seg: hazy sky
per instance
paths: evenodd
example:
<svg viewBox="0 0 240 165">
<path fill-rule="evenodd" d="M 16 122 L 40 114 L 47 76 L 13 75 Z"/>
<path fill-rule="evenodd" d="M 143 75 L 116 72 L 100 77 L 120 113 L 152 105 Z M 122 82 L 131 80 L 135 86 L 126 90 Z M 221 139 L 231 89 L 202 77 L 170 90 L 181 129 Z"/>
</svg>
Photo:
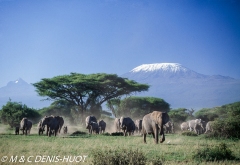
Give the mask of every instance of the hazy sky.
<svg viewBox="0 0 240 165">
<path fill-rule="evenodd" d="M 20 77 L 29 83 L 34 83 L 41 80 L 41 78 L 50 78 L 54 76 L 66 74 L 73 72 L 86 74 L 103 72 L 121 75 L 142 64 L 168 62 L 179 63 L 186 67 L 203 74 L 211 75 L 218 74 L 232 77 L 240 79 L 240 0 L 157 0 L 153 1 L 149 0 L 0 0 L 0 87 L 5 86 L 8 82 L 16 79 Z"/>
</svg>

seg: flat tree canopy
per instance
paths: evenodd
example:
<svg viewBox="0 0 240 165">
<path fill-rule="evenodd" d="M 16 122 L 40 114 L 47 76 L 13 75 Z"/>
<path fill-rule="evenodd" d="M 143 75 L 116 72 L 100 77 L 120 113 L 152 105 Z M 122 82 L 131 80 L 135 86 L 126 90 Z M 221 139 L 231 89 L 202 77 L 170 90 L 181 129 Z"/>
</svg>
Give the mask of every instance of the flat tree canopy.
<svg viewBox="0 0 240 165">
<path fill-rule="evenodd" d="M 112 99 L 107 102 L 107 107 L 111 110 L 115 117 L 127 116 L 133 118 L 141 118 L 145 115 L 152 112 L 152 111 L 156 111 L 169 112 L 170 108 L 170 105 L 164 100 L 160 98 L 152 97 L 144 97 L 132 96 L 121 100 L 119 99 Z"/>
<path fill-rule="evenodd" d="M 119 77 L 115 74 L 108 74 L 104 73 L 90 74 L 89 75 L 76 73 L 72 73 L 68 75 L 57 76 L 52 78 L 45 78 L 38 82 L 33 84 L 36 88 L 37 93 L 41 96 L 47 96 L 47 99 L 54 100 L 54 101 L 59 100 L 65 100 L 74 105 L 78 108 L 79 112 L 82 116 L 87 109 L 91 109 L 98 108 L 103 103 L 108 100 L 119 97 L 123 95 L 128 95 L 134 92 L 148 91 L 149 85 L 145 84 L 140 84 L 132 80 L 125 78 Z"/>
</svg>

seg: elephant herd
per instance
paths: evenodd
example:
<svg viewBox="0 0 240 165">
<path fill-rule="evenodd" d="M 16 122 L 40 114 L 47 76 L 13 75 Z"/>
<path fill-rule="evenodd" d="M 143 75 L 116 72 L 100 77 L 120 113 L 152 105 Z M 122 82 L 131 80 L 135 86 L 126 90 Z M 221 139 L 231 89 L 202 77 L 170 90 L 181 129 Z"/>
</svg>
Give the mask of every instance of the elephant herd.
<svg viewBox="0 0 240 165">
<path fill-rule="evenodd" d="M 194 133 L 200 134 L 214 131 L 212 129 L 211 123 L 212 125 L 212 121 L 210 121 L 205 124 L 205 122 L 200 119 L 193 119 L 195 120 L 186 121 L 188 122 L 183 122 L 180 126 L 181 130 L 184 131 L 188 131 L 186 130 L 192 131 L 196 132 Z M 207 126 L 204 126 L 205 125 Z"/>
<path fill-rule="evenodd" d="M 169 117 L 167 113 L 157 111 L 153 111 L 153 112 L 148 114 L 143 117 L 143 119 L 138 119 L 134 122 L 130 117 L 127 117 L 115 118 L 114 123 L 115 132 L 123 132 L 124 136 L 129 135 L 129 136 L 134 134 L 134 132 L 143 135 L 143 140 L 145 144 L 146 142 L 146 135 L 151 133 L 153 137 L 156 144 L 158 143 L 159 139 L 159 135 L 161 135 L 161 138 L 160 143 L 161 143 L 165 140 L 164 131 L 164 125 L 169 122 Z M 99 133 L 99 131 L 102 126 L 99 120 L 98 124 L 97 121 L 95 117 L 93 116 L 88 116 L 86 119 L 86 129 L 88 129 L 90 134 L 91 133 Z M 106 124 L 103 120 L 104 125 L 104 129 L 105 131 Z"/>
<path fill-rule="evenodd" d="M 116 132 L 123 132 L 124 137 L 128 134 L 129 136 L 134 134 L 134 133 L 143 135 L 143 142 L 146 143 L 147 134 L 152 134 L 155 143 L 157 144 L 159 141 L 159 135 L 161 136 L 160 143 L 165 142 L 165 137 L 164 133 L 174 133 L 174 123 L 170 121 L 168 114 L 164 112 L 157 111 L 153 111 L 153 112 L 145 115 L 142 119 L 138 119 L 134 122 L 130 117 L 115 118 L 113 125 Z M 63 117 L 59 116 L 46 116 L 40 120 L 38 124 L 38 135 L 42 135 L 46 128 L 46 135 L 50 137 L 52 135 L 56 136 L 60 132 L 63 127 L 63 133 L 66 134 L 68 130 L 67 126 L 62 126 L 64 125 L 64 121 Z M 197 134 L 206 133 L 209 131 L 212 131 L 211 122 L 208 122 L 204 128 L 204 123 L 201 119 L 189 120 L 191 121 L 183 122 L 180 126 L 181 130 L 184 131 L 188 130 L 191 131 L 195 131 Z M 97 121 L 96 117 L 91 115 L 86 117 L 86 129 L 88 129 L 89 135 L 93 133 L 98 134 L 104 133 L 107 125 L 105 121 L 101 120 Z M 26 118 L 23 118 L 20 123 L 20 127 L 16 127 L 15 133 L 19 135 L 19 130 L 22 130 L 23 134 L 29 134 L 32 127 L 32 122 Z"/>
<path fill-rule="evenodd" d="M 87 116 L 86 119 L 86 129 L 88 129 L 90 134 L 95 133 L 95 134 L 104 133 L 106 128 L 106 122 L 105 122 L 102 120 L 101 120 L 97 122 L 97 120 L 95 116 Z"/>
<path fill-rule="evenodd" d="M 53 134 L 55 136 L 59 133 L 60 133 L 62 127 L 64 123 L 64 119 L 60 116 L 46 116 L 40 120 L 37 127 L 38 127 L 38 134 L 41 135 L 45 130 L 45 126 L 46 128 L 46 135 L 50 137 Z M 32 122 L 25 117 L 25 118 L 22 119 L 20 123 L 20 128 L 18 125 L 15 129 L 15 134 L 19 134 L 19 130 L 22 130 L 23 134 L 28 135 L 26 134 L 30 134 L 30 131 L 32 127 Z M 63 128 L 63 132 L 66 133 L 67 133 L 67 126 L 64 126 Z"/>
</svg>

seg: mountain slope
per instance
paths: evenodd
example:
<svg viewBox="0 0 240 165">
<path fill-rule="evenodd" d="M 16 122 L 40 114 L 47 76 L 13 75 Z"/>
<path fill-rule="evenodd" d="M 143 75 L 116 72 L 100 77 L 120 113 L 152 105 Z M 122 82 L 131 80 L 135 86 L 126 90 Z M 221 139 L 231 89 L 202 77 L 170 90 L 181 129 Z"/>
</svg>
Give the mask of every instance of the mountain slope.
<svg viewBox="0 0 240 165">
<path fill-rule="evenodd" d="M 23 79 L 20 78 L 14 81 L 10 81 L 6 86 L 0 88 L 0 107 L 1 107 L 6 104 L 9 99 L 14 102 L 22 102 L 20 103 L 25 104 L 29 107 L 34 108 L 40 108 L 45 107 L 50 105 L 50 102 L 48 101 L 41 101 L 43 98 L 37 95 L 37 94 L 34 87 L 23 80 Z"/>
<path fill-rule="evenodd" d="M 194 108 L 199 109 L 199 108 L 219 106 L 222 105 L 240 100 L 240 81 L 229 77 L 217 75 L 212 76 L 200 74 L 177 63 L 157 63 L 153 64 L 145 64 L 141 65 L 120 76 L 134 80 L 141 83 L 145 83 L 150 85 L 149 91 L 138 95 L 145 96 L 150 96 L 159 97 L 164 99 L 171 104 L 171 108 L 177 108 L 181 107 L 190 108 Z"/>
</svg>

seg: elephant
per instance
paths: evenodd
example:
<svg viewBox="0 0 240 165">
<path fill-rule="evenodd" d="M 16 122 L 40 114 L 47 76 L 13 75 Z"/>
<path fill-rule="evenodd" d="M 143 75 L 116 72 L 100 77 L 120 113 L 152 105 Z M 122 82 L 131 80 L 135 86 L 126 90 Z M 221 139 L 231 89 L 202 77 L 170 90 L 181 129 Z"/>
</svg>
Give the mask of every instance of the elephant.
<svg viewBox="0 0 240 165">
<path fill-rule="evenodd" d="M 209 132 L 213 132 L 212 125 L 213 121 L 209 121 L 208 123 L 207 121 L 205 134 Z"/>
<path fill-rule="evenodd" d="M 19 126 L 16 126 L 15 129 L 15 135 L 19 135 Z"/>
<path fill-rule="evenodd" d="M 68 130 L 67 126 L 64 126 L 63 129 L 63 133 L 66 134 L 67 134 Z"/>
<path fill-rule="evenodd" d="M 196 131 L 197 129 L 198 134 L 202 134 L 205 133 L 206 127 L 206 122 L 202 120 L 202 122 L 196 126 Z"/>
<path fill-rule="evenodd" d="M 148 134 L 152 134 L 155 142 L 157 144 L 159 140 L 159 132 L 161 136 L 162 136 L 160 142 L 161 143 L 165 141 L 164 131 L 163 129 L 163 125 L 167 123 L 169 120 L 169 115 L 167 113 L 158 111 L 153 111 L 153 112 L 148 114 L 143 117 L 142 126 L 142 130 L 144 143 L 146 143 L 146 135 Z"/>
<path fill-rule="evenodd" d="M 28 135 L 26 134 L 30 134 L 30 131 L 32 127 L 32 122 L 25 117 L 25 118 L 22 119 L 20 123 L 20 130 L 24 131 L 23 132 L 23 134 Z"/>
<path fill-rule="evenodd" d="M 91 129 L 90 124 L 92 122 L 96 122 L 97 124 L 97 120 L 95 116 L 87 116 L 85 122 L 86 120 L 86 129 L 88 129 L 90 134 L 90 129 Z"/>
<path fill-rule="evenodd" d="M 101 119 L 98 123 L 99 127 L 99 131 L 100 133 L 104 133 L 106 128 L 106 122 L 105 122 L 102 120 Z"/>
<path fill-rule="evenodd" d="M 198 134 L 200 134 L 201 129 L 203 129 L 204 131 L 203 122 L 201 119 L 194 119 L 196 120 L 192 120 L 188 121 L 189 130 L 192 131 L 194 131 Z"/>
<path fill-rule="evenodd" d="M 43 134 L 43 133 L 45 130 L 45 126 L 42 126 L 42 120 L 40 120 L 38 124 L 38 133 L 39 135 Z"/>
<path fill-rule="evenodd" d="M 123 131 L 125 137 L 126 136 L 127 132 L 129 136 L 134 133 L 135 129 L 135 124 L 131 118 L 129 117 L 121 117 L 120 120 L 120 127 Z"/>
<path fill-rule="evenodd" d="M 42 126 L 43 128 L 46 124 L 47 126 L 47 135 L 50 137 L 53 132 L 55 137 L 59 131 L 59 122 L 57 118 L 58 117 L 52 116 L 45 116 L 42 120 Z"/>
<path fill-rule="evenodd" d="M 54 117 L 58 120 L 59 124 L 59 128 L 58 133 L 60 133 L 61 129 L 64 124 L 64 119 L 60 116 L 56 116 Z"/>
<path fill-rule="evenodd" d="M 90 128 L 90 134 L 95 133 L 95 134 L 99 134 L 99 126 L 97 122 L 92 122 L 94 121 L 90 122 L 89 126 Z"/>
<path fill-rule="evenodd" d="M 189 130 L 189 127 L 188 122 L 183 122 L 180 126 L 181 130 L 184 131 L 185 131 Z"/>
<path fill-rule="evenodd" d="M 168 122 L 164 125 L 164 129 L 166 133 L 174 133 L 174 123 L 170 121 Z"/>
<path fill-rule="evenodd" d="M 135 130 L 139 135 L 142 131 L 142 120 L 141 119 L 137 119 L 135 122 Z"/>
<path fill-rule="evenodd" d="M 115 132 L 120 132 L 120 119 L 119 118 L 115 118 L 114 122 Z"/>
</svg>

